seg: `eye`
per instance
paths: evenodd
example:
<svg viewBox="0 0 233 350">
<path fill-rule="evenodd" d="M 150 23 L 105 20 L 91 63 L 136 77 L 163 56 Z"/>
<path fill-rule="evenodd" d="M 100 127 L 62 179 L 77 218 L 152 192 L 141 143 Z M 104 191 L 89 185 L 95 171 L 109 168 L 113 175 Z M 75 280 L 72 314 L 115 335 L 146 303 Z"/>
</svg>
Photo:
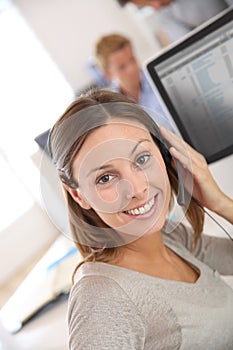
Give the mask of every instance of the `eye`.
<svg viewBox="0 0 233 350">
<path fill-rule="evenodd" d="M 150 154 L 144 154 L 140 156 L 136 159 L 136 165 L 140 167 L 144 165 L 150 160 L 151 156 Z"/>
<path fill-rule="evenodd" d="M 99 184 L 105 184 L 110 182 L 114 177 L 113 175 L 109 174 L 105 174 L 103 175 L 97 179 L 96 183 Z"/>
</svg>

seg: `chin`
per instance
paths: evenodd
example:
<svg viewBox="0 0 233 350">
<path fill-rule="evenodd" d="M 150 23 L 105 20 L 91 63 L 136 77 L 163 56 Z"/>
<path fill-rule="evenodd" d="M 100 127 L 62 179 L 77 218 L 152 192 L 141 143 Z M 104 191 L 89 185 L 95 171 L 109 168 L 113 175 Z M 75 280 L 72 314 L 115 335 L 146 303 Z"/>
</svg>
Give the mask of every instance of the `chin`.
<svg viewBox="0 0 233 350">
<path fill-rule="evenodd" d="M 146 229 L 144 234 L 142 234 L 142 238 L 144 236 L 147 236 L 158 232 L 162 232 L 161 231 L 165 225 L 166 221 L 166 217 L 164 216 L 160 217 L 150 228 L 149 227 L 147 231 Z"/>
</svg>

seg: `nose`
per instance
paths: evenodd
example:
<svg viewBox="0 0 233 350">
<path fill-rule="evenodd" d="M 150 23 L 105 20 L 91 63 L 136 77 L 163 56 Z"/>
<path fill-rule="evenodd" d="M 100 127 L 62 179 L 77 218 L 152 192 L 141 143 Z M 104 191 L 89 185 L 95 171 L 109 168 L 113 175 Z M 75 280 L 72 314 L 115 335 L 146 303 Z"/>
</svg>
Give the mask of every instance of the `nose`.
<svg viewBox="0 0 233 350">
<path fill-rule="evenodd" d="M 144 198 L 148 191 L 148 180 L 145 175 L 143 171 L 139 169 L 132 169 L 126 173 L 124 179 L 125 180 L 129 182 L 131 189 L 131 191 L 127 191 L 126 196 L 127 199 L 135 198 L 142 199 Z"/>
</svg>

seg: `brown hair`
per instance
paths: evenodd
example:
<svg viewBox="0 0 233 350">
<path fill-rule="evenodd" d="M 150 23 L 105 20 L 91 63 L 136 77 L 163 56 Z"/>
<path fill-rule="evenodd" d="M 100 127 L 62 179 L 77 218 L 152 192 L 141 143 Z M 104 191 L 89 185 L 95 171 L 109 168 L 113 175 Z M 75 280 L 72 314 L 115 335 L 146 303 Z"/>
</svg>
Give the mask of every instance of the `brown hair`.
<svg viewBox="0 0 233 350">
<path fill-rule="evenodd" d="M 107 120 L 115 118 L 130 118 L 137 121 L 146 126 L 152 137 L 159 148 L 165 163 L 173 194 L 177 195 L 178 191 L 178 179 L 177 174 L 171 163 L 171 156 L 160 140 L 155 136 L 154 129 L 155 122 L 152 119 L 138 104 L 134 103 L 125 96 L 108 90 L 94 89 L 79 97 L 74 101 L 70 105 L 51 130 L 49 144 L 52 158 L 57 168 L 61 181 L 71 188 L 77 188 L 78 184 L 72 175 L 72 164 L 78 152 L 88 135 L 96 128 L 106 123 Z M 87 261 L 97 261 L 108 262 L 116 258 L 119 254 L 120 250 L 119 246 L 124 243 L 118 235 L 116 231 L 104 223 L 99 217 L 93 209 L 85 210 L 76 202 L 67 190 L 65 192 L 69 213 L 70 226 L 73 239 L 84 260 L 77 267 L 74 272 L 74 275 L 80 265 Z M 187 205 L 185 214 L 193 229 L 194 247 L 203 229 L 204 219 L 204 209 L 192 197 L 189 203 L 190 196 L 185 192 Z M 101 230 L 108 230 L 106 235 L 101 236 Z M 75 123 L 65 124 L 71 121 L 75 115 Z M 70 137 L 73 132 L 74 138 Z M 113 240 L 116 244 L 112 245 Z M 90 113 L 86 112 L 90 109 Z"/>
<path fill-rule="evenodd" d="M 110 55 L 114 53 L 119 50 L 123 49 L 126 46 L 131 46 L 131 42 L 130 41 L 127 37 L 117 34 L 112 34 L 101 37 L 97 42 L 95 48 L 95 54 L 97 61 L 98 64 L 103 71 L 106 71 L 108 67 L 109 59 Z"/>
</svg>

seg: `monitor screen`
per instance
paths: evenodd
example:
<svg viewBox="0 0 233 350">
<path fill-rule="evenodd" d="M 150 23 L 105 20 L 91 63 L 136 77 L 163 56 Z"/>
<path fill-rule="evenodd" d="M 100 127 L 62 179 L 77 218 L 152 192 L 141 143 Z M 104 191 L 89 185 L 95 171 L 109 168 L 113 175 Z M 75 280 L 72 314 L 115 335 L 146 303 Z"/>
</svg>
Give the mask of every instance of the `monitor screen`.
<svg viewBox="0 0 233 350">
<path fill-rule="evenodd" d="M 145 67 L 146 72 L 150 79 L 152 85 L 160 95 L 171 117 L 174 121 L 183 138 L 192 146 L 205 156 L 208 164 L 233 153 L 233 8 L 230 8 L 202 26 L 192 32 L 181 41 L 173 45 L 160 54 L 146 62 Z"/>
</svg>

